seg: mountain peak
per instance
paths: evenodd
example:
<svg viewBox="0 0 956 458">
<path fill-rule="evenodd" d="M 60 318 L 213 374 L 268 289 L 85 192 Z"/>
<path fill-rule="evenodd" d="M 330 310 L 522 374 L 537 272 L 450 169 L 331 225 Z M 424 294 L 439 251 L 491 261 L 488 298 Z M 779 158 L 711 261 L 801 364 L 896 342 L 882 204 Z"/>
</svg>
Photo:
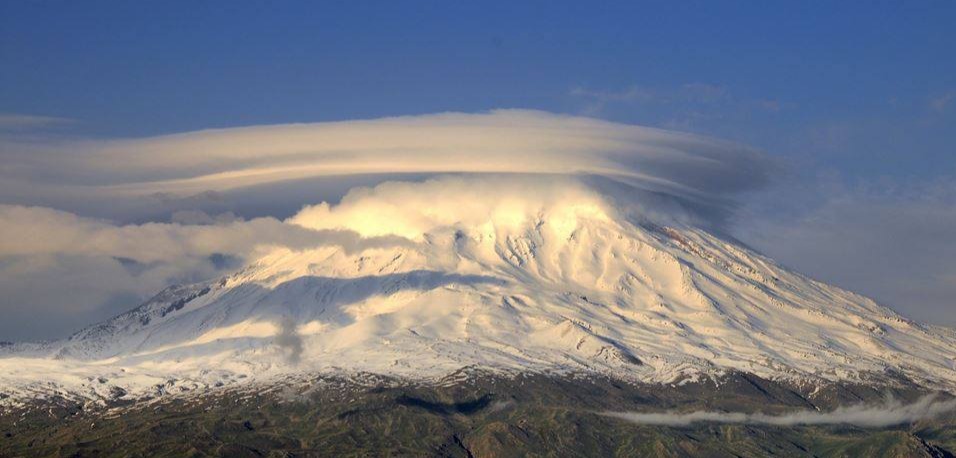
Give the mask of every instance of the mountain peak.
<svg viewBox="0 0 956 458">
<path fill-rule="evenodd" d="M 147 395 L 168 384 L 212 387 L 312 373 L 369 373 L 432 381 L 467 366 L 505 373 L 545 372 L 602 374 L 638 382 L 674 383 L 736 371 L 771 379 L 864 382 L 887 371 L 929 387 L 956 387 L 956 337 L 912 322 L 862 296 L 806 278 L 749 249 L 686 225 L 633 224 L 597 193 L 569 187 L 561 199 L 544 201 L 504 182 L 490 204 L 473 205 L 455 199 L 476 191 L 466 186 L 428 201 L 428 183 L 354 192 L 338 206 L 311 207 L 291 221 L 315 229 L 353 230 L 367 237 L 395 236 L 407 242 L 347 250 L 337 245 L 303 249 L 272 248 L 238 272 L 218 280 L 167 289 L 138 308 L 80 332 L 66 340 L 38 348 L 9 350 L 1 365 L 17 365 L 0 378 L 15 391 L 34 392 L 42 380 L 53 380 L 56 388 L 82 397 L 102 392 L 101 379 L 133 396 Z M 382 218 L 398 223 L 376 229 Z"/>
</svg>

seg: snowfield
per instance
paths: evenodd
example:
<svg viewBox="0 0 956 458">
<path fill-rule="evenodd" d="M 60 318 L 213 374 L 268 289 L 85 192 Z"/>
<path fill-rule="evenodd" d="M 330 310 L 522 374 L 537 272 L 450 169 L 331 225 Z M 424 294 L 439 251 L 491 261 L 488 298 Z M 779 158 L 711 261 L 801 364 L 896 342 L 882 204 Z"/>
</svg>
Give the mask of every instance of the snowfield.
<svg viewBox="0 0 956 458">
<path fill-rule="evenodd" d="M 490 189 L 485 181 L 456 180 L 450 183 L 392 183 L 351 193 L 341 204 L 310 206 L 286 223 L 317 229 L 351 230 L 367 238 L 393 235 L 408 242 L 364 247 L 325 246 L 299 251 L 274 246 L 235 274 L 211 282 L 169 288 L 138 308 L 59 341 L 40 344 L 18 344 L 0 349 L 0 389 L 7 404 L 53 393 L 81 398 L 134 398 L 273 380 L 305 374 L 387 374 L 415 380 L 434 380 L 464 367 L 503 372 L 600 373 L 635 381 L 669 383 L 737 370 L 772 379 L 863 382 L 904 377 L 925 387 L 956 392 L 956 336 L 952 330 L 917 324 L 867 298 L 804 277 L 747 248 L 684 223 L 652 223 L 589 188 L 559 182 L 549 193 L 531 193 L 520 182 L 505 180 Z"/>
</svg>

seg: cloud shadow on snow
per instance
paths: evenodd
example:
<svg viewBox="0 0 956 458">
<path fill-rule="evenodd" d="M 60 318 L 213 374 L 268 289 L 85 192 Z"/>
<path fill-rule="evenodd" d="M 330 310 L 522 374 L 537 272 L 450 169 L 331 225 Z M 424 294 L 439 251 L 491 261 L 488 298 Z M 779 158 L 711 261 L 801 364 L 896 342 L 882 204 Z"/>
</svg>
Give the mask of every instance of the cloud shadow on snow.
<svg viewBox="0 0 956 458">
<path fill-rule="evenodd" d="M 306 276 L 283 282 L 271 289 L 257 284 L 246 284 L 229 291 L 207 306 L 187 311 L 156 326 L 175 329 L 182 318 L 190 322 L 208 323 L 215 318 L 215 303 L 232 302 L 238 304 L 232 308 L 224 319 L 202 328 L 202 332 L 182 336 L 184 341 L 198 339 L 204 334 L 247 321 L 274 323 L 279 332 L 270 337 L 227 337 L 201 343 L 156 342 L 147 340 L 138 347 L 146 352 L 123 359 L 122 363 L 129 365 L 156 359 L 171 359 L 223 352 L 239 347 L 267 347 L 274 344 L 286 352 L 288 362 L 295 364 L 301 360 L 304 343 L 295 326 L 316 320 L 340 328 L 355 323 L 355 319 L 345 311 L 345 307 L 365 301 L 377 295 L 387 296 L 404 291 L 417 291 L 424 292 L 455 285 L 466 288 L 474 285 L 485 284 L 505 285 L 507 281 L 493 276 L 452 274 L 427 270 L 415 270 L 410 272 L 349 278 Z M 153 330 L 150 335 L 166 335 L 169 333 Z M 150 347 L 167 348 L 157 352 L 149 351 Z M 238 317 L 230 321 L 230 316 Z M 390 313 L 377 315 L 383 317 Z"/>
</svg>

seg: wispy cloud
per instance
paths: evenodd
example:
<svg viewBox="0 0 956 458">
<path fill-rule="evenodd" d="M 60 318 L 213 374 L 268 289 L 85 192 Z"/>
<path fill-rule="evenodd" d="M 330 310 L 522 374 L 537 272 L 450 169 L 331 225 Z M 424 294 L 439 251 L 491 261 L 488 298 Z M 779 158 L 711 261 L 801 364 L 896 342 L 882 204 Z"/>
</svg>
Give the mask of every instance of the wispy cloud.
<svg viewBox="0 0 956 458">
<path fill-rule="evenodd" d="M 25 131 L 60 126 L 73 123 L 72 119 L 56 117 L 30 115 L 13 113 L 0 113 L 0 131 Z"/>
<path fill-rule="evenodd" d="M 621 90 L 613 90 L 590 88 L 581 86 L 571 89 L 569 95 L 583 102 L 583 113 L 591 116 L 598 115 L 646 112 L 650 118 L 656 119 L 654 124 L 673 129 L 693 130 L 700 125 L 730 118 L 745 118 L 754 113 L 775 113 L 782 110 L 783 104 L 778 100 L 771 98 L 761 98 L 745 97 L 735 94 L 726 86 L 702 82 L 692 82 L 673 86 L 653 87 L 633 85 Z"/>
<path fill-rule="evenodd" d="M 951 104 L 956 100 L 956 90 L 952 90 L 931 99 L 930 101 L 930 105 L 932 109 L 939 113 L 946 111 Z"/>
<path fill-rule="evenodd" d="M 882 427 L 934 418 L 944 414 L 956 411 L 956 399 L 943 400 L 934 396 L 926 396 L 911 404 L 903 404 L 898 401 L 890 400 L 881 405 L 861 405 L 839 408 L 830 412 L 802 411 L 776 415 L 753 413 L 698 411 L 687 413 L 670 412 L 656 413 L 622 412 L 605 412 L 601 414 L 639 424 L 671 426 L 686 426 L 696 423 L 728 423 L 761 424 L 779 426 L 841 424 L 849 424 L 864 427 Z"/>
<path fill-rule="evenodd" d="M 571 96 L 577 97 L 588 101 L 584 111 L 585 115 L 596 115 L 603 111 L 608 104 L 625 102 L 629 103 L 636 102 L 646 102 L 655 98 L 656 94 L 649 90 L 636 86 L 632 86 L 620 91 L 598 90 L 589 89 L 582 86 L 574 87 L 570 92 Z"/>
<path fill-rule="evenodd" d="M 707 103 L 714 103 L 731 97 L 729 90 L 725 87 L 706 83 L 696 82 L 682 85 L 677 93 L 678 96 L 694 102 Z"/>
</svg>

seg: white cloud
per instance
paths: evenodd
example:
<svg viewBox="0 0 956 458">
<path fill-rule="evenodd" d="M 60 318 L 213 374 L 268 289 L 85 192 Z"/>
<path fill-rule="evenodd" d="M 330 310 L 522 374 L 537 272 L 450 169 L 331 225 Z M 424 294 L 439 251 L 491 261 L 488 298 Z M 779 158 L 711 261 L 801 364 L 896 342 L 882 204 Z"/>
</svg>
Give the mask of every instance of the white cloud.
<svg viewBox="0 0 956 458">
<path fill-rule="evenodd" d="M 245 221 L 222 216 L 215 218 L 193 214 L 187 217 L 197 224 L 155 223 L 121 225 L 46 208 L 0 205 L 0 312 L 5 317 L 0 323 L 0 339 L 30 339 L 59 337 L 79 327 L 129 309 L 170 284 L 195 282 L 222 275 L 273 246 L 300 249 L 328 245 L 338 246 L 348 251 L 387 246 L 412 245 L 410 241 L 396 237 L 362 237 L 357 233 L 344 230 L 314 230 L 283 222 L 273 218 L 261 218 Z M 235 259 L 236 263 L 223 263 L 224 259 Z"/>
<path fill-rule="evenodd" d="M 262 247 L 282 246 L 298 249 L 322 245 L 337 245 L 349 251 L 373 247 L 410 243 L 398 238 L 363 238 L 354 232 L 338 230 L 312 230 L 296 225 L 287 224 L 274 218 L 258 218 L 246 221 L 235 221 L 213 225 L 189 225 L 162 223 L 117 226 L 105 221 L 85 218 L 69 213 L 46 208 L 0 205 L 0 257 L 45 255 L 98 256 L 130 259 L 139 263 L 172 262 L 193 257 L 205 257 L 215 254 L 249 256 Z"/>
<path fill-rule="evenodd" d="M 673 426 L 686 426 L 698 422 L 761 424 L 779 426 L 849 424 L 865 427 L 883 427 L 933 418 L 956 410 L 956 399 L 941 400 L 933 396 L 926 396 L 911 404 L 904 404 L 890 399 L 881 405 L 842 407 L 830 412 L 810 411 L 801 411 L 775 415 L 756 413 L 701 411 L 685 413 L 674 412 L 652 413 L 628 412 L 606 412 L 601 414 L 639 424 Z"/>
<path fill-rule="evenodd" d="M 30 205 L 71 199 L 101 201 L 162 193 L 180 196 L 264 185 L 310 178 L 362 174 L 429 173 L 504 173 L 602 175 L 636 186 L 702 202 L 718 202 L 735 192 L 761 186 L 773 168 L 767 156 L 735 143 L 662 130 L 534 111 L 504 110 L 481 114 L 453 113 L 360 121 L 264 126 L 211 130 L 141 139 L 100 141 L 10 142 L 0 144 L 4 164 L 0 168 L 0 199 Z"/>
</svg>

